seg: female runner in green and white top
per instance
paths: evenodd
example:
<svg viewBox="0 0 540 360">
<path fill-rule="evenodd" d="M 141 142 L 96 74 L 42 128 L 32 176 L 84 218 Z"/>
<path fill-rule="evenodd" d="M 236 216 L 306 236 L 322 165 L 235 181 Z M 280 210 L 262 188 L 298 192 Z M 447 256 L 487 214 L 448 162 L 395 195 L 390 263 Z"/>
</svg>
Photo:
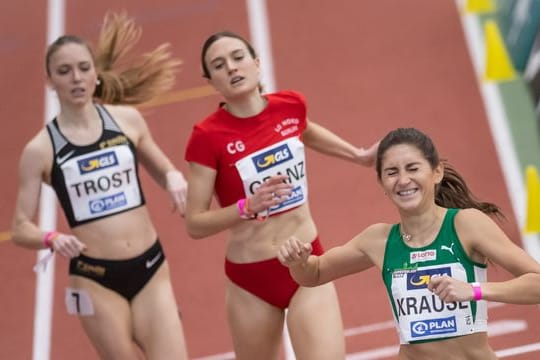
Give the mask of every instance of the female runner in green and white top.
<svg viewBox="0 0 540 360">
<path fill-rule="evenodd" d="M 373 224 L 344 245 L 331 249 L 321 256 L 311 255 L 310 243 L 302 244 L 294 238 L 289 239 L 279 250 L 278 258 L 290 271 L 295 280 L 303 286 L 315 286 L 376 266 L 381 270 L 390 300 L 400 339 L 399 359 L 472 359 L 484 360 L 497 358 L 487 341 L 487 310 L 485 300 L 507 303 L 528 304 L 540 303 L 540 264 L 507 237 L 489 215 L 502 216 L 497 205 L 476 200 L 459 174 L 448 164 L 440 161 L 436 148 L 429 137 L 414 128 L 399 128 L 388 133 L 379 145 L 376 166 L 379 181 L 385 192 L 398 209 L 400 216 L 399 224 Z M 500 265 L 515 276 L 511 281 L 487 282 L 486 271 L 488 262 Z"/>
</svg>

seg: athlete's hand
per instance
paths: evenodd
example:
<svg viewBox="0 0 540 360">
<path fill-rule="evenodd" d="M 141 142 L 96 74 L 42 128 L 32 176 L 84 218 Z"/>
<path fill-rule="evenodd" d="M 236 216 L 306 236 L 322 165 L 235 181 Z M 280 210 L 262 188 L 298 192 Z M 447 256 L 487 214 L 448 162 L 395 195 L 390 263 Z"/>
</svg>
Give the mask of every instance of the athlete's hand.
<svg viewBox="0 0 540 360">
<path fill-rule="evenodd" d="M 379 142 L 377 142 L 370 147 L 366 149 L 364 148 L 358 148 L 355 155 L 355 161 L 361 165 L 368 167 L 370 167 L 374 166 L 376 159 Z"/>
<path fill-rule="evenodd" d="M 289 176 L 283 175 L 277 175 L 269 178 L 255 190 L 255 193 L 249 198 L 249 211 L 253 213 L 261 213 L 269 208 L 277 205 L 284 201 L 291 194 L 293 185 L 287 182 Z"/>
<path fill-rule="evenodd" d="M 473 300 L 474 296 L 472 287 L 469 283 L 461 281 L 446 275 L 441 276 L 432 276 L 428 284 L 428 289 L 438 296 L 443 302 L 468 301 Z"/>
<path fill-rule="evenodd" d="M 66 234 L 59 233 L 52 241 L 52 249 L 57 253 L 69 259 L 79 256 L 82 251 L 86 250 L 86 245 L 80 241 L 75 236 Z"/>
<path fill-rule="evenodd" d="M 312 251 L 312 247 L 311 243 L 303 243 L 298 239 L 296 237 L 292 236 L 280 247 L 277 256 L 278 259 L 284 266 L 291 267 L 305 264 Z"/>
<path fill-rule="evenodd" d="M 185 213 L 186 204 L 187 183 L 182 173 L 176 170 L 173 170 L 166 173 L 166 187 L 171 197 L 172 203 L 172 213 L 177 209 L 182 217 Z"/>
</svg>

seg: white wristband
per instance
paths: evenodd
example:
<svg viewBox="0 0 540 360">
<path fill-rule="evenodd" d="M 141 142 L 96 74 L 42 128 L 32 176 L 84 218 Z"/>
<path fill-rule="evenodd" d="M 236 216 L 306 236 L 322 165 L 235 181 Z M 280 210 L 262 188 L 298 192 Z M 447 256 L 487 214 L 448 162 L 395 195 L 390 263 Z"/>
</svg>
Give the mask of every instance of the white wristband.
<svg viewBox="0 0 540 360">
<path fill-rule="evenodd" d="M 167 190 L 172 191 L 176 191 L 183 190 L 187 187 L 187 183 L 183 175 L 180 171 L 176 170 L 171 170 L 166 173 L 166 184 Z"/>
</svg>

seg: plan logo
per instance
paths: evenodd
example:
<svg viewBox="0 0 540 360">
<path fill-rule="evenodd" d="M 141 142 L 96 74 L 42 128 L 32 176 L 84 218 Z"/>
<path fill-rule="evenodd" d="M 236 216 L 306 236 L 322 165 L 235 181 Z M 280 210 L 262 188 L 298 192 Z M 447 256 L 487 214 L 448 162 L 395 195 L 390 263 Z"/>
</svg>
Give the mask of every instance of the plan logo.
<svg viewBox="0 0 540 360">
<path fill-rule="evenodd" d="M 108 196 L 98 199 L 90 201 L 89 205 L 91 214 L 97 214 L 101 213 L 117 208 L 127 205 L 127 200 L 125 194 L 122 192 Z"/>
<path fill-rule="evenodd" d="M 433 319 L 418 321 L 414 321 L 410 323 L 411 336 L 414 338 L 417 337 L 422 337 L 426 336 L 443 334 L 454 333 L 457 331 L 457 327 L 456 320 L 455 316 L 450 316 L 452 317 Z"/>
</svg>

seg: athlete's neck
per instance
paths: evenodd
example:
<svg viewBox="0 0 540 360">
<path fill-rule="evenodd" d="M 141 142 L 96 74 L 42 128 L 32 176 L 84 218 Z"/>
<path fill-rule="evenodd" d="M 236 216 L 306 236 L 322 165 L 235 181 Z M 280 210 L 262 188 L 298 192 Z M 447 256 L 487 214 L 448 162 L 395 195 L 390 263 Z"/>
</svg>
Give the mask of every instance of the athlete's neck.
<svg viewBox="0 0 540 360">
<path fill-rule="evenodd" d="M 255 116 L 262 112 L 266 106 L 267 102 L 266 98 L 262 96 L 259 92 L 251 96 L 242 98 L 228 99 L 224 106 L 227 111 L 236 117 L 241 118 L 245 118 Z"/>
<path fill-rule="evenodd" d="M 409 243 L 413 242 L 417 245 L 425 245 L 433 240 L 433 234 L 437 232 L 444 217 L 445 209 L 437 206 L 429 211 L 418 214 L 407 216 L 402 216 L 400 228 L 401 234 L 404 241 Z"/>
<path fill-rule="evenodd" d="M 90 129 L 95 127 L 96 123 L 100 124 L 99 119 L 99 115 L 93 103 L 89 103 L 85 105 L 80 107 L 66 106 L 61 106 L 61 111 L 57 117 L 59 123 L 61 127 L 66 128 L 75 128 L 84 129 L 82 128 Z"/>
</svg>

